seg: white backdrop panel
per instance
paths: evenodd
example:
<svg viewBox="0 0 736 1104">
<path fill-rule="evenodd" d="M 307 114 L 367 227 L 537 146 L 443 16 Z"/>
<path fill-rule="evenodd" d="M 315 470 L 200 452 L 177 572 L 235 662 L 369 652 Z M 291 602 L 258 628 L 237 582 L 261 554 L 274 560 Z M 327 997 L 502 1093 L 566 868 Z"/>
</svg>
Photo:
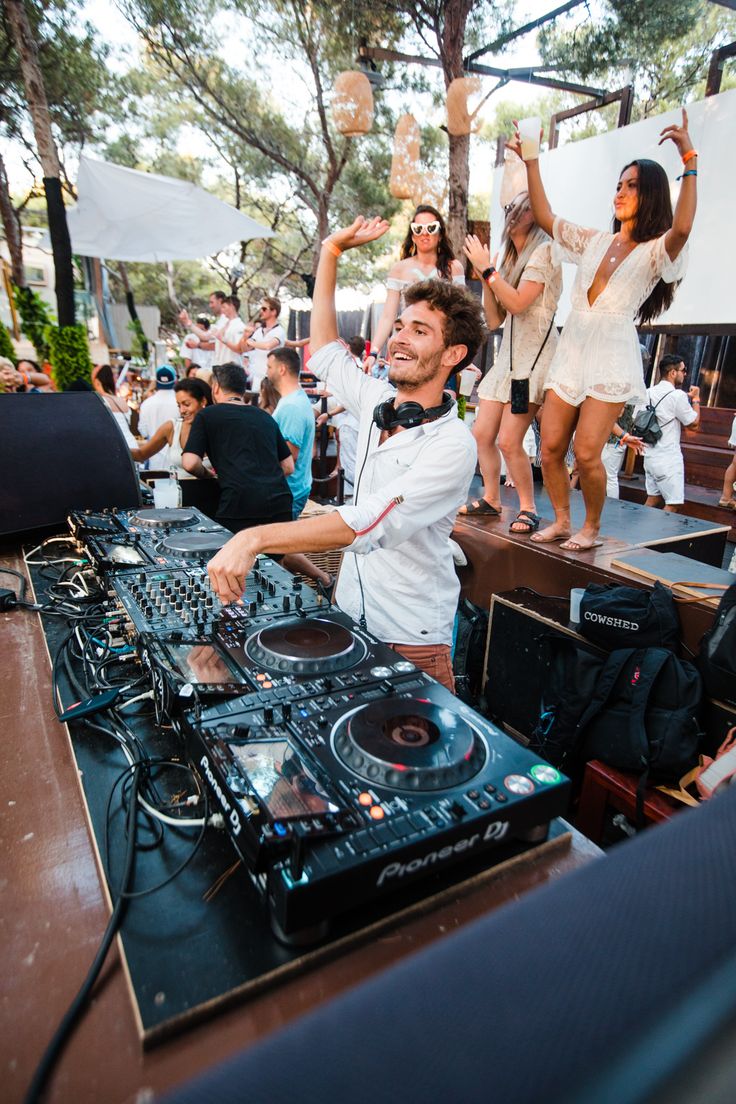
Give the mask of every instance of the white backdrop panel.
<svg viewBox="0 0 736 1104">
<path fill-rule="evenodd" d="M 699 152 L 698 209 L 691 239 L 688 272 L 677 293 L 671 309 L 655 321 L 657 325 L 679 325 L 695 329 L 704 325 L 727 325 L 736 322 L 733 267 L 736 256 L 736 226 L 734 194 L 736 189 L 736 90 L 730 90 L 688 106 L 690 136 Z M 681 120 L 679 109 L 544 153 L 540 160 L 543 180 L 554 212 L 581 225 L 610 230 L 615 188 L 620 171 L 627 162 L 641 157 L 660 161 L 671 180 L 673 207 L 681 184 L 674 182 L 683 169 L 673 142 L 658 146 L 660 130 Z M 504 218 L 498 201 L 502 172 L 500 168 L 495 170 L 491 205 L 492 251 L 498 251 Z M 571 265 L 564 265 L 564 291 L 557 314 L 558 324 L 563 324 L 569 310 L 569 298 L 576 269 Z"/>
</svg>

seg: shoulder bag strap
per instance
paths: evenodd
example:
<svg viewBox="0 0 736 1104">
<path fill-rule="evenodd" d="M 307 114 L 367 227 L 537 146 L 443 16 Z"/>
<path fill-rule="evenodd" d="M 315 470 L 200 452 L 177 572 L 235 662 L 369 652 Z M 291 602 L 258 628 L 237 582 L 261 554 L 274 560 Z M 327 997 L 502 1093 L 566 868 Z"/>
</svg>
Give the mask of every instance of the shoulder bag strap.
<svg viewBox="0 0 736 1104">
<path fill-rule="evenodd" d="M 555 321 L 555 316 L 553 315 L 551 322 L 530 370 L 530 377 L 535 368 L 548 339 Z M 514 315 L 510 313 L 510 345 L 509 349 L 510 373 L 513 373 L 513 325 Z"/>
</svg>

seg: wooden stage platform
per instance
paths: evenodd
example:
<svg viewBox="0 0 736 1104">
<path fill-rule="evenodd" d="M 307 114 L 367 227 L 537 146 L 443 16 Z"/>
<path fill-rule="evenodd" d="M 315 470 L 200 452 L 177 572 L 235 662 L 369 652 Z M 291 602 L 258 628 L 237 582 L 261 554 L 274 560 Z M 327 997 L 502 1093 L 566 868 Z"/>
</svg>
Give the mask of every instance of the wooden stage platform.
<svg viewBox="0 0 736 1104">
<path fill-rule="evenodd" d="M 502 516 L 498 518 L 458 516 L 453 535 L 461 546 L 468 560 L 468 565 L 460 569 L 463 597 L 484 609 L 489 609 L 492 594 L 527 586 L 542 594 L 564 596 L 573 588 L 584 587 L 590 582 L 651 586 L 651 582 L 635 572 L 624 569 L 615 562 L 623 555 L 635 549 L 651 549 L 663 554 L 673 553 L 699 565 L 709 565 L 720 571 L 730 526 L 664 512 L 621 500 L 607 499 L 603 514 L 600 547 L 578 554 L 563 551 L 557 543 L 540 544 L 531 542 L 528 536 L 511 533 L 508 528 L 518 512 L 516 492 L 502 487 Z M 713 607 L 705 601 L 682 605 L 680 610 L 684 644 L 694 652 L 713 617 Z M 584 507 L 581 493 L 573 490 L 571 497 L 573 531 L 583 523 Z M 543 518 L 542 527 L 552 521 L 553 512 L 543 491 L 537 498 L 538 511 Z"/>
</svg>

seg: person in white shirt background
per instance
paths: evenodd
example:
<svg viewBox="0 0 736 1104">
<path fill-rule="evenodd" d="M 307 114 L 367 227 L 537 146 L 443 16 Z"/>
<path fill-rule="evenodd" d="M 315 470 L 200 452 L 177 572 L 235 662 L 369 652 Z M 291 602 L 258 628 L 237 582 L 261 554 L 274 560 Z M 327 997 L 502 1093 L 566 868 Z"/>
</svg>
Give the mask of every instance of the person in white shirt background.
<svg viewBox="0 0 736 1104">
<path fill-rule="evenodd" d="M 253 328 L 246 326 L 237 345 L 228 343 L 230 349 L 237 353 L 247 353 L 248 372 L 251 378 L 250 389 L 258 392 L 261 383 L 267 374 L 267 362 L 268 354 L 286 343 L 286 333 L 278 321 L 282 305 L 278 298 L 266 295 L 261 302 L 259 310 L 259 323 Z"/>
<path fill-rule="evenodd" d="M 161 426 L 178 418 L 178 409 L 174 389 L 177 379 L 176 371 L 170 365 L 161 365 L 156 372 L 156 391 L 141 403 L 138 422 L 138 434 L 149 441 Z M 149 468 L 154 469 L 164 469 L 168 467 L 168 446 L 165 446 L 149 458 Z"/>
<path fill-rule="evenodd" d="M 184 363 L 184 368 L 187 375 L 192 365 L 198 369 L 211 370 L 215 344 L 213 339 L 206 340 L 191 332 L 184 339 L 180 347 L 179 354 Z M 210 322 L 205 316 L 199 316 L 196 323 L 199 330 L 204 330 L 208 335 L 210 331 Z"/>
<path fill-rule="evenodd" d="M 180 322 L 188 328 L 195 337 L 204 342 L 215 342 L 229 320 L 222 312 L 222 305 L 227 296 L 224 291 L 215 291 L 209 294 L 208 305 L 213 321 L 210 327 L 204 329 L 199 319 L 194 323 L 186 310 L 182 310 L 179 315 Z"/>
<path fill-rule="evenodd" d="M 313 298 L 310 369 L 361 423 L 354 503 L 320 516 L 243 531 L 226 544 L 207 565 L 213 589 L 225 603 L 241 600 L 246 577 L 259 553 L 312 552 L 346 548 L 335 595 L 337 604 L 379 638 L 451 690 L 454 686 L 450 654 L 459 589 L 449 539 L 459 506 L 465 501 L 476 467 L 477 451 L 471 432 L 457 416 L 456 403 L 443 392 L 447 377 L 471 361 L 486 334 L 480 302 L 463 289 L 443 280 L 425 280 L 406 290 L 406 305 L 389 342 L 391 383 L 378 381 L 362 373 L 338 337 L 335 295 L 337 260 L 343 251 L 380 238 L 390 227 L 384 219 L 358 217 L 351 226 L 334 232 L 323 242 Z"/>
<path fill-rule="evenodd" d="M 680 444 L 682 426 L 696 427 L 699 423 L 700 409 L 699 387 L 691 386 L 686 394 L 682 389 L 688 369 L 682 359 L 676 354 L 666 354 L 659 363 L 660 382 L 647 390 L 648 404 L 656 409 L 656 415 L 662 434 L 656 445 L 645 445 L 643 457 L 647 496 L 645 506 L 663 508 L 669 512 L 677 512 L 684 501 L 684 462 Z"/>
</svg>

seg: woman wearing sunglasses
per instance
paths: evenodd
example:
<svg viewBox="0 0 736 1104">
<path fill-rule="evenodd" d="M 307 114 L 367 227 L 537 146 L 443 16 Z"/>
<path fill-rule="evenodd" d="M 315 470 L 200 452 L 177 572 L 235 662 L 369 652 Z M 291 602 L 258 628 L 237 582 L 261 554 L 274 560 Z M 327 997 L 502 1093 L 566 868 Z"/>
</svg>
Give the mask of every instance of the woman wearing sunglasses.
<svg viewBox="0 0 736 1104">
<path fill-rule="evenodd" d="M 462 509 L 461 514 L 500 517 L 500 452 L 519 498 L 519 512 L 509 531 L 524 535 L 536 532 L 541 520 L 536 511 L 531 463 L 522 442 L 543 401 L 545 380 L 558 340 L 555 313 L 562 286 L 561 267 L 552 258 L 552 240 L 534 221 L 528 192 L 522 190 L 505 208 L 505 220 L 498 270 L 491 263 L 488 250 L 475 235 L 467 236 L 464 250 L 482 281 L 484 306 L 489 329 L 494 330 L 504 323 L 502 343 L 497 358 L 478 389 L 479 409 L 473 425 L 484 488 L 482 497 Z"/>
<path fill-rule="evenodd" d="M 391 334 L 395 323 L 403 307 L 403 291 L 410 285 L 422 280 L 441 278 L 464 286 L 465 282 L 462 265 L 454 258 L 442 216 L 437 209 L 429 205 L 418 205 L 413 215 L 401 249 L 401 258 L 389 271 L 386 283 L 388 289 L 383 311 L 371 344 L 376 353 L 366 358 L 364 366 L 366 371 L 371 371 L 379 353 Z"/>
</svg>

